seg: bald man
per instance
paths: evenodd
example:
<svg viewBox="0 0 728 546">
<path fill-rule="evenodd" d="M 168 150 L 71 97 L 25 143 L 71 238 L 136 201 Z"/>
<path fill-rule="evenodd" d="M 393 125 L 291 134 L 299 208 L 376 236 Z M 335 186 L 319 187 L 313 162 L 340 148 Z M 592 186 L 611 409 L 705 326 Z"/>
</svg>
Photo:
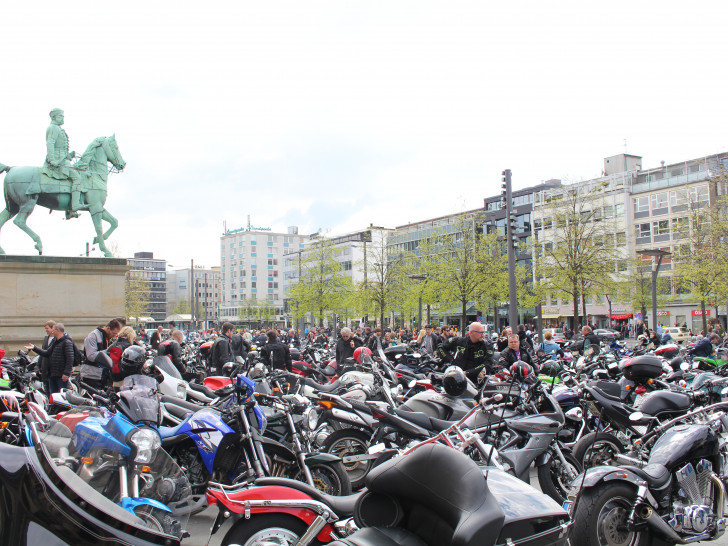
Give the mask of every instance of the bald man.
<svg viewBox="0 0 728 546">
<path fill-rule="evenodd" d="M 471 380 L 476 381 L 479 373 L 484 370 L 488 374 L 492 373 L 494 349 L 491 343 L 485 336 L 485 329 L 482 323 L 474 322 L 469 325 L 467 336 L 463 337 L 451 337 L 438 348 L 438 353 L 446 360 L 462 368 Z"/>
</svg>

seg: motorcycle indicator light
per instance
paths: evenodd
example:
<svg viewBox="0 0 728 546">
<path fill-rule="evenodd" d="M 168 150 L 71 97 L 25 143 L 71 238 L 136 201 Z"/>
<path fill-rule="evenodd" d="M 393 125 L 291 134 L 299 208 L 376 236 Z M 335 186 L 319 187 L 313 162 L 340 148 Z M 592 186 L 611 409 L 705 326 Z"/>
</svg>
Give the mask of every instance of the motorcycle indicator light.
<svg viewBox="0 0 728 546">
<path fill-rule="evenodd" d="M 647 380 L 647 384 L 650 385 L 652 385 L 654 383 L 654 379 L 651 378 Z"/>
<path fill-rule="evenodd" d="M 317 403 L 319 403 L 319 405 L 327 409 L 331 409 L 336 406 L 336 403 L 332 401 L 328 400 L 321 400 Z"/>
<path fill-rule="evenodd" d="M 80 459 L 81 463 L 88 465 L 89 465 L 93 464 L 94 460 L 93 458 L 89 457 L 81 457 Z"/>
<path fill-rule="evenodd" d="M 151 467 L 147 466 L 142 466 L 141 469 L 142 472 L 147 473 L 151 472 Z"/>
<path fill-rule="evenodd" d="M 6 429 L 9 423 L 7 422 L 0 422 L 0 429 Z"/>
<path fill-rule="evenodd" d="M 629 391 L 630 389 L 631 391 L 631 385 L 627 384 L 629 385 L 625 385 L 625 390 Z"/>
</svg>

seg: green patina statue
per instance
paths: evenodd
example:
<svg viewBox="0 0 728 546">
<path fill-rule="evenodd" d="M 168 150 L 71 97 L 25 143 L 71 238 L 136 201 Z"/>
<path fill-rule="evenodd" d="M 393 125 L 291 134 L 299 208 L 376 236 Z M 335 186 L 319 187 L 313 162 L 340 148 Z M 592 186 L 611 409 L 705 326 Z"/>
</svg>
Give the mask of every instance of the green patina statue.
<svg viewBox="0 0 728 546">
<path fill-rule="evenodd" d="M 75 152 L 69 152 L 68 136 L 61 126 L 64 122 L 63 110 L 54 109 L 50 112 L 51 124 L 46 132 L 46 158 L 42 167 L 9 167 L 0 163 L 0 173 L 7 171 L 4 182 L 5 209 L 0 214 L 0 228 L 11 218 L 15 217 L 14 223 L 29 235 L 35 243 L 35 247 L 42 255 L 42 244 L 39 236 L 27 226 L 26 220 L 37 204 L 52 210 L 66 211 L 66 218 L 78 217 L 78 210 L 88 210 L 91 215 L 96 233 L 94 241 L 107 258 L 112 256 L 104 242 L 118 226 L 118 222 L 104 207 L 107 194 L 108 162 L 119 172 L 126 166 L 120 153 L 114 136 L 97 138 L 90 144 L 77 162 L 72 165 L 71 160 L 75 158 Z M 102 220 L 110 224 L 109 230 L 103 233 Z M 0 255 L 5 252 L 0 247 Z"/>
</svg>

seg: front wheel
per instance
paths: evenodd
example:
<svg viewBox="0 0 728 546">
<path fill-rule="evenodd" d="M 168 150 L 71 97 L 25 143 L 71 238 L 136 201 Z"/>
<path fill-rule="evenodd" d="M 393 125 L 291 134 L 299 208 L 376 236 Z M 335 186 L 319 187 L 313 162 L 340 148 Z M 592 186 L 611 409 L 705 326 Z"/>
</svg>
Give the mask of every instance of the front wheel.
<svg viewBox="0 0 728 546">
<path fill-rule="evenodd" d="M 326 494 L 337 496 L 343 496 L 350 495 L 352 491 L 351 483 L 343 464 L 339 461 L 322 463 L 309 466 L 315 487 Z M 301 481 L 306 481 L 305 475 L 302 471 L 294 479 Z"/>
<path fill-rule="evenodd" d="M 574 445 L 573 454 L 577 461 L 586 469 L 596 466 L 613 464 L 615 459 L 618 454 L 624 453 L 625 449 L 620 440 L 614 435 L 610 433 L 598 432 L 593 432 L 584 436 Z"/>
<path fill-rule="evenodd" d="M 148 505 L 142 505 L 135 508 L 134 512 L 138 517 L 144 521 L 145 526 L 155 531 L 181 538 L 182 534 L 182 530 L 180 522 L 176 520 L 172 514 L 158 508 Z"/>
<path fill-rule="evenodd" d="M 574 546 L 598 546 L 605 545 L 616 546 L 667 545 L 674 544 L 652 536 L 649 531 L 636 531 L 629 529 L 627 524 L 629 516 L 636 493 L 635 488 L 624 483 L 606 483 L 584 490 L 577 502 L 573 519 L 575 523 L 571 535 L 571 541 Z"/>
<path fill-rule="evenodd" d="M 328 436 L 323 446 L 323 451 L 336 455 L 342 459 L 347 456 L 364 455 L 368 454 L 370 435 L 355 429 L 348 428 L 335 431 Z M 366 476 L 372 467 L 372 460 L 364 460 L 348 464 L 344 463 L 344 466 L 351 482 L 352 489 L 358 489 L 362 487 Z"/>
<path fill-rule="evenodd" d="M 262 514 L 252 516 L 250 520 L 242 519 L 227 532 L 220 546 L 256 546 L 260 545 L 295 546 L 307 529 L 307 525 L 301 520 L 293 516 L 284 514 Z M 311 544 L 320 544 L 315 541 Z"/>
<path fill-rule="evenodd" d="M 556 453 L 552 453 L 548 462 L 538 467 L 538 480 L 542 491 L 561 505 L 565 502 L 573 480 L 581 473 L 582 468 L 576 458 L 569 453 L 562 451 L 567 464 L 564 465 Z"/>
</svg>

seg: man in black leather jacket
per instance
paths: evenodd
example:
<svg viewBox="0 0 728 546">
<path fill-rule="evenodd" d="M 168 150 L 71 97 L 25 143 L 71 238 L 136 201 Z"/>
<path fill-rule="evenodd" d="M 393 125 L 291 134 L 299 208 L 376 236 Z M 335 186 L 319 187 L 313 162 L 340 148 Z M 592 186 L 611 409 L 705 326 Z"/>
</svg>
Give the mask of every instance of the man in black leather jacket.
<svg viewBox="0 0 728 546">
<path fill-rule="evenodd" d="M 244 360 L 246 359 L 247 355 L 251 348 L 251 346 L 244 338 L 241 333 L 234 333 L 231 338 L 231 348 L 234 358 L 239 356 Z"/>
<path fill-rule="evenodd" d="M 182 350 L 181 345 L 184 341 L 184 334 L 179 330 L 175 330 L 171 333 L 170 338 L 160 343 L 157 350 L 159 356 L 168 356 L 181 375 L 185 375 L 186 371 L 185 365 L 182 359 Z"/>
<path fill-rule="evenodd" d="M 290 372 L 292 371 L 292 362 L 289 347 L 281 342 L 277 340 L 279 334 L 274 330 L 269 330 L 267 334 L 268 341 L 261 350 L 261 357 L 266 365 L 273 369 L 284 369 Z"/>
<path fill-rule="evenodd" d="M 498 363 L 499 367 L 509 369 L 515 362 L 520 361 L 533 365 L 535 371 L 538 372 L 534 363 L 528 351 L 522 348 L 520 344 L 520 339 L 518 334 L 512 334 L 508 336 L 508 347 L 500 352 L 500 357 Z"/>
<path fill-rule="evenodd" d="M 209 365 L 216 368 L 218 372 L 221 371 L 224 365 L 229 362 L 234 362 L 234 357 L 231 345 L 231 339 L 234 329 L 234 325 L 228 322 L 223 323 L 221 330 L 222 335 L 217 338 L 211 348 L 210 351 Z"/>
<path fill-rule="evenodd" d="M 466 337 L 452 337 L 441 344 L 437 350 L 438 354 L 446 361 L 451 360 L 453 364 L 462 368 L 470 380 L 476 381 L 479 373 L 484 370 L 488 373 L 492 373 L 494 349 L 491 343 L 485 339 L 485 329 L 482 323 L 474 322 L 470 326 Z M 449 354 L 454 350 L 454 356 Z"/>
</svg>

